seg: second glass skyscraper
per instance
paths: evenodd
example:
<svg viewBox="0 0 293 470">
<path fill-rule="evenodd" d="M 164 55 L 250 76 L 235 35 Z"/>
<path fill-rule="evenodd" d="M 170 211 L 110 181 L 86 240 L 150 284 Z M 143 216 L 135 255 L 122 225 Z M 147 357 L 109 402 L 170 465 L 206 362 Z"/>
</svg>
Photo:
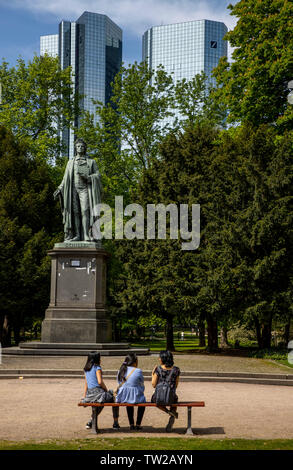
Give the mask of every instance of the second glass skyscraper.
<svg viewBox="0 0 293 470">
<path fill-rule="evenodd" d="M 184 78 L 189 80 L 203 71 L 212 83 L 211 71 L 218 64 L 220 57 L 227 56 L 227 42 L 223 38 L 227 31 L 225 24 L 221 22 L 206 20 L 198 20 L 194 21 L 158 26 L 154 26 L 145 32 L 143 36 L 143 46 L 142 57 L 144 61 L 146 60 L 151 69 L 155 69 L 161 64 L 168 73 L 173 73 L 174 81 Z"/>
</svg>

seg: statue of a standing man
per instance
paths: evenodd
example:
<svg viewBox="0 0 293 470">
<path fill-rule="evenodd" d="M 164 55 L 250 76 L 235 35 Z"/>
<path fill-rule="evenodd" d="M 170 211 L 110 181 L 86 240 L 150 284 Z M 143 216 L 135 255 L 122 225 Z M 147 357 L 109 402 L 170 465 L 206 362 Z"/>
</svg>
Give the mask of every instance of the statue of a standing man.
<svg viewBox="0 0 293 470">
<path fill-rule="evenodd" d="M 92 227 L 97 216 L 97 204 L 101 203 L 101 179 L 96 162 L 85 154 L 87 147 L 83 139 L 77 139 L 75 143 L 75 155 L 73 159 L 69 160 L 62 181 L 60 185 L 54 193 L 54 198 L 59 196 L 63 215 L 63 220 L 65 237 L 64 242 L 87 241 L 93 241 L 92 231 Z"/>
</svg>

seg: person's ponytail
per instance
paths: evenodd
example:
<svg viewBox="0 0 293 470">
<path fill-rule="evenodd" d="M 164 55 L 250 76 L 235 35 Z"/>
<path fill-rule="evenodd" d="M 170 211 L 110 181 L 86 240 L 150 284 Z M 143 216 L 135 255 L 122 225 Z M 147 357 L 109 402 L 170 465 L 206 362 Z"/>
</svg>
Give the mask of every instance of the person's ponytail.
<svg viewBox="0 0 293 470">
<path fill-rule="evenodd" d="M 137 359 L 137 357 L 135 353 L 130 352 L 125 358 L 125 359 L 120 368 L 118 374 L 118 382 L 122 382 L 126 377 L 127 367 L 131 366 L 136 363 Z"/>
</svg>

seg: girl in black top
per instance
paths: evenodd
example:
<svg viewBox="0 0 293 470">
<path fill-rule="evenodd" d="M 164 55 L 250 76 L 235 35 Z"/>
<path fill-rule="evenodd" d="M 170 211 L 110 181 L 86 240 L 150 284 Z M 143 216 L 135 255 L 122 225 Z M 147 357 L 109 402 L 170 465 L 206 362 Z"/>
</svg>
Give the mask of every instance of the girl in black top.
<svg viewBox="0 0 293 470">
<path fill-rule="evenodd" d="M 152 372 L 152 386 L 155 388 L 160 381 L 165 381 L 170 376 L 170 388 L 176 389 L 178 385 L 179 381 L 180 369 L 174 365 L 173 354 L 169 351 L 161 351 L 159 357 L 159 361 L 160 365 L 155 367 Z M 169 422 L 166 428 L 167 432 L 171 431 L 173 425 L 176 417 L 178 419 L 177 407 L 172 405 L 168 411 L 167 406 L 158 406 L 161 410 L 169 414 L 170 416 Z M 174 404 L 178 402 L 178 396 L 175 394 Z M 154 393 L 150 401 L 155 402 L 155 395 Z"/>
</svg>

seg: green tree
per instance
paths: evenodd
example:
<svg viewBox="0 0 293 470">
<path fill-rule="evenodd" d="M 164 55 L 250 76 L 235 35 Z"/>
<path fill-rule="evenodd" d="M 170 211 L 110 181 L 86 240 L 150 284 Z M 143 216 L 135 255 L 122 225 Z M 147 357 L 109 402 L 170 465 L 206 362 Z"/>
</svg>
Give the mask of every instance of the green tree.
<svg viewBox="0 0 293 470">
<path fill-rule="evenodd" d="M 115 195 L 123 195 L 125 204 L 131 202 L 132 195 L 144 170 L 150 168 L 153 163 L 160 158 L 160 144 L 171 129 L 183 128 L 191 120 L 208 119 L 212 122 L 219 121 L 220 117 L 219 107 L 212 108 L 212 104 L 206 91 L 206 77 L 202 74 L 197 76 L 191 81 L 182 80 L 174 84 L 172 76 L 167 75 L 163 68 L 151 71 L 145 63 L 135 64 L 128 67 L 123 67 L 114 80 L 111 101 L 105 106 L 96 102 L 99 119 L 95 125 L 93 116 L 88 113 L 84 116 L 79 133 L 89 144 L 89 148 L 93 156 L 97 161 L 102 174 L 104 191 L 104 201 L 113 205 Z M 117 290 L 123 289 L 126 277 L 122 264 L 123 254 L 116 243 L 107 242 L 107 247 L 112 256 L 109 265 L 108 285 L 109 289 L 108 297 L 110 310 L 120 318 L 117 324 L 121 323 L 122 306 L 116 295 Z M 132 314 L 136 317 L 136 311 L 131 312 L 129 305 L 124 312 L 125 321 L 130 319 Z M 180 117 L 175 120 L 175 114 L 179 111 Z"/>
<path fill-rule="evenodd" d="M 121 256 L 124 262 L 124 283 L 121 290 L 116 289 L 116 294 L 124 311 L 130 308 L 139 316 L 146 312 L 150 312 L 164 319 L 167 325 L 167 348 L 173 350 L 173 321 L 184 321 L 188 318 L 206 319 L 208 324 L 208 345 L 211 351 L 217 348 L 218 333 L 217 324 L 229 315 L 235 295 L 233 288 L 233 276 L 231 255 L 224 243 L 222 235 L 223 227 L 223 216 L 226 210 L 226 199 L 231 192 L 233 177 L 229 172 L 229 154 L 225 158 L 220 154 L 217 140 L 219 133 L 211 124 L 201 121 L 186 129 L 183 133 L 171 133 L 160 146 L 160 158 L 144 171 L 135 200 L 146 208 L 146 203 L 159 204 L 188 204 L 191 209 L 191 204 L 201 204 L 201 244 L 197 251 L 181 251 L 182 240 L 136 240 L 124 241 Z M 224 170 L 229 176 L 229 181 L 224 181 L 223 174 Z"/>
<path fill-rule="evenodd" d="M 237 291 L 242 318 L 256 328 L 258 343 L 261 348 L 270 347 L 272 322 L 274 318 L 282 319 L 285 324 L 292 314 L 292 214 L 292 169 L 292 132 L 280 137 L 273 127 L 263 125 L 256 129 L 248 125 L 233 132 L 233 146 L 229 136 L 225 134 L 225 145 L 238 165 L 234 173 L 235 187 L 231 197 L 234 202 L 234 210 L 231 215 L 226 236 L 227 244 L 233 252 Z"/>
<path fill-rule="evenodd" d="M 161 67 L 156 71 L 150 71 L 145 63 L 135 63 L 127 67 L 122 67 L 120 73 L 116 75 L 112 88 L 112 97 L 106 106 L 96 101 L 98 119 L 95 125 L 93 115 L 85 113 L 78 133 L 89 143 L 89 148 L 93 157 L 97 159 L 103 178 L 105 201 L 113 201 L 114 195 L 122 195 L 129 198 L 129 190 L 135 187 L 143 169 L 148 167 L 151 161 L 158 156 L 158 148 L 163 136 L 170 130 L 170 124 L 163 119 L 173 115 L 170 105 L 173 97 L 173 80 Z"/>
<path fill-rule="evenodd" d="M 55 185 L 51 167 L 43 160 L 32 157 L 25 144 L 17 142 L 10 131 L 1 126 L 0 131 L 0 250 L 1 254 L 0 273 L 0 341 L 4 347 L 10 344 L 12 330 L 17 343 L 20 338 L 20 332 L 24 324 L 29 325 L 33 318 L 43 316 L 49 300 L 50 272 L 50 262 L 47 256 L 47 252 L 62 231 L 60 214 L 57 205 L 53 200 L 52 195 Z"/>
<path fill-rule="evenodd" d="M 201 74 L 197 74 L 190 80 L 183 79 L 176 82 L 174 89 L 174 100 L 173 107 L 179 112 L 176 121 L 173 125 L 173 131 L 176 127 L 179 129 L 192 125 L 200 121 L 207 121 L 211 124 L 222 127 L 226 116 L 226 109 L 223 103 L 219 100 L 214 100 L 213 95 L 213 89 L 212 85 L 208 85 L 207 77 L 203 71 Z"/>
<path fill-rule="evenodd" d="M 260 348 L 270 347 L 272 319 L 282 319 L 284 324 L 289 322 L 292 312 L 292 132 L 280 137 L 274 128 L 265 125 L 255 130 L 249 125 L 227 131 L 219 131 L 202 121 L 178 134 L 170 134 L 161 146 L 161 158 L 145 170 L 135 200 L 145 207 L 147 203 L 201 204 L 201 243 L 196 251 L 182 252 L 178 240 L 135 240 L 125 241 L 120 257 L 124 263 L 123 284 L 115 291 L 123 311 L 136 316 L 151 312 L 165 319 L 168 325 L 167 348 L 173 348 L 172 335 L 173 321 L 188 317 L 206 321 L 208 326 L 208 349 L 215 350 L 218 346 L 218 326 L 226 327 L 234 321 L 239 320 L 255 327 Z"/>
<path fill-rule="evenodd" d="M 223 122 L 223 110 L 220 105 L 211 99 L 207 89 L 206 77 L 203 73 L 196 76 L 190 81 L 183 79 L 174 83 L 173 77 L 165 72 L 162 66 L 150 71 L 147 64 L 143 62 L 120 68 L 120 73 L 116 75 L 112 88 L 112 97 L 106 106 L 96 101 L 98 120 L 94 125 L 94 116 L 89 113 L 84 113 L 78 134 L 88 142 L 92 156 L 96 158 L 103 176 L 104 198 L 105 202 L 113 202 L 114 195 L 124 195 L 126 202 L 130 197 L 130 190 L 136 187 L 144 169 L 148 168 L 154 160 L 159 158 L 159 147 L 165 137 L 171 130 L 182 129 L 187 124 L 196 120 L 207 119 L 212 123 Z"/>
<path fill-rule="evenodd" d="M 2 85 L 2 104 L 0 108 L 0 124 L 11 130 L 17 141 L 24 141 L 27 149 L 33 156 L 49 161 L 54 161 L 64 150 L 64 146 L 60 136 L 60 131 L 65 127 L 71 126 L 74 118 L 78 114 L 77 95 L 75 100 L 72 99 L 71 76 L 70 67 L 62 71 L 58 59 L 46 55 L 40 57 L 36 56 L 26 64 L 22 57 L 18 59 L 16 67 L 10 67 L 4 60 L 0 66 L 0 81 Z"/>
<path fill-rule="evenodd" d="M 218 66 L 214 70 L 214 74 L 220 86 L 217 91 L 218 98 L 226 104 L 229 113 L 228 120 L 232 122 L 239 121 L 246 121 L 257 125 L 261 123 L 276 123 L 285 128 L 292 129 L 293 109 L 288 106 L 287 99 L 288 91 L 287 87 L 288 81 L 292 79 L 293 73 L 293 3 L 289 0 L 240 0 L 234 5 L 230 5 L 231 15 L 236 16 L 238 20 L 237 24 L 233 30 L 227 33 L 226 38 L 234 49 L 232 56 L 233 60 L 230 65 L 226 58 L 221 59 Z"/>
<path fill-rule="evenodd" d="M 179 128 L 184 127 L 186 120 L 198 113 L 202 118 L 211 117 L 208 113 L 210 104 L 205 92 L 206 86 L 206 80 L 203 74 L 188 82 L 183 80 L 175 85 L 171 76 L 167 75 L 161 67 L 156 70 L 149 70 L 146 63 L 136 64 L 127 67 L 123 67 L 114 80 L 111 101 L 105 106 L 97 102 L 98 123 L 94 124 L 94 117 L 87 112 L 83 117 L 82 124 L 78 132 L 89 144 L 89 150 L 98 163 L 102 175 L 104 192 L 103 201 L 113 205 L 115 195 L 123 195 L 125 204 L 131 202 L 132 195 L 144 170 L 150 168 L 153 162 L 160 158 L 159 148 L 162 141 L 172 127 Z M 113 315 L 117 317 L 117 324 L 121 324 L 121 314 L 123 309 L 125 321 L 129 322 L 132 314 L 136 319 L 136 310 L 131 311 L 130 307 L 124 310 L 116 295 L 117 290 L 124 289 L 125 277 L 122 259 L 123 255 L 117 243 L 107 242 L 107 249 L 112 253 L 108 273 L 108 303 Z M 174 115 L 179 110 L 181 115 L 180 119 L 174 121 Z M 213 113 L 213 122 L 218 114 Z M 115 328 L 117 339 L 119 328 Z"/>
</svg>

